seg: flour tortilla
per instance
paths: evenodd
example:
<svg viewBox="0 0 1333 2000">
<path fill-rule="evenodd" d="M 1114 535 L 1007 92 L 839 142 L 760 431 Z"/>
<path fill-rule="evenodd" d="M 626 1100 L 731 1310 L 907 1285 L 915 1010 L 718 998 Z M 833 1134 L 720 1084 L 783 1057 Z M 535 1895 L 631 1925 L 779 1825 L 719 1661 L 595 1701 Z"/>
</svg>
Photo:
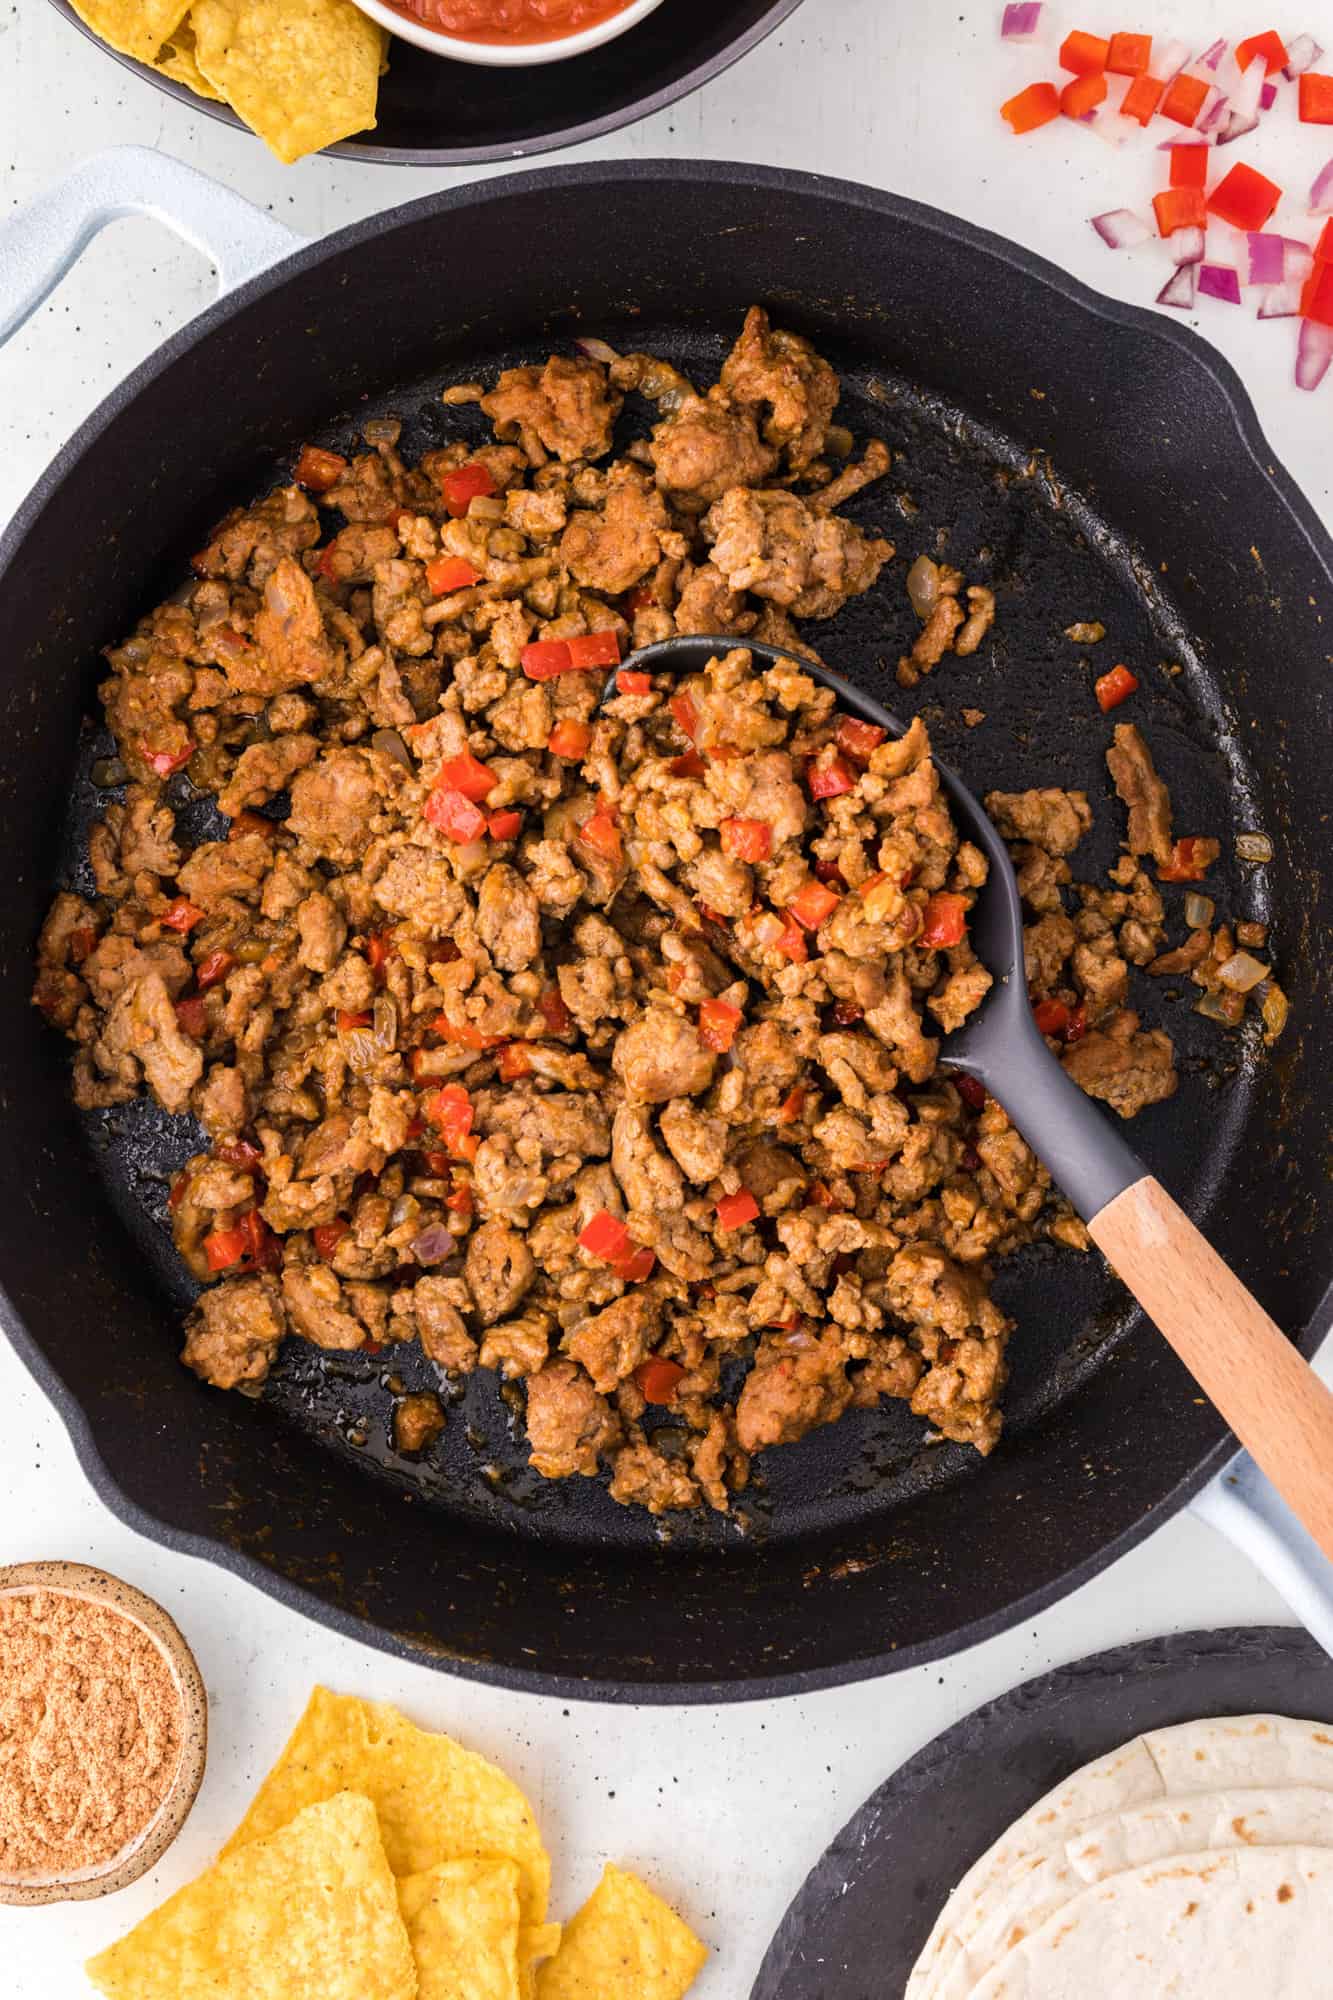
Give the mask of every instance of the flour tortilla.
<svg viewBox="0 0 1333 2000">
<path fill-rule="evenodd" d="M 967 2000 L 978 1984 L 1023 1938 L 1039 1930 L 1091 1885 L 1187 1854 L 1236 1850 L 1247 1846 L 1333 1849 L 1333 1794 L 1309 1786 L 1275 1790 L 1237 1789 L 1160 1800 L 1095 1820 L 1070 1839 L 1057 1843 L 1038 1866 L 1019 1875 L 937 1977 L 932 1991 L 938 2000 Z"/>
<path fill-rule="evenodd" d="M 1087 2000 L 1091 1994 L 1126 2000 L 1311 2000 L 1330 1993 L 1330 1939 L 1333 1935 L 1333 1851 L 1296 1846 L 1187 1855 L 1124 1873 L 1082 1892 L 1037 1932 L 1025 1939 L 973 1988 L 972 2000 Z"/>
<path fill-rule="evenodd" d="M 1055 1847 L 1091 1821 L 1156 1800 L 1213 1790 L 1310 1786 L 1333 1790 L 1333 1725 L 1266 1715 L 1196 1721 L 1143 1735 L 1081 1769 L 1039 1800 L 969 1869 L 946 1902 L 908 1982 L 905 2000 L 935 2000 L 936 1982 L 1016 1880 L 1040 1867 Z"/>
</svg>

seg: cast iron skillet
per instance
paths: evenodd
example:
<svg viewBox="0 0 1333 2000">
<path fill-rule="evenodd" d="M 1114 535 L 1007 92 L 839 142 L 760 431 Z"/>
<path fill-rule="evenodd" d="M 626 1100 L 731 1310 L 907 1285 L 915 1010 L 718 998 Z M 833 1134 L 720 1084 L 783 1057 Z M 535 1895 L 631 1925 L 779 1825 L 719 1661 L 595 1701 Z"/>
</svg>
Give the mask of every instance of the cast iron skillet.
<svg viewBox="0 0 1333 2000">
<path fill-rule="evenodd" d="M 753 167 L 652 165 L 565 169 L 431 197 L 306 248 L 199 319 L 121 387 L 59 457 L 0 544 L 8 642 L 0 664 L 10 752 L 2 771 L 11 860 L 0 993 L 0 1076 L 13 1143 L 0 1156 L 0 1264 L 8 1330 L 66 1416 L 99 1491 L 146 1532 L 229 1565 L 300 1608 L 394 1651 L 503 1684 L 632 1699 L 728 1699 L 808 1688 L 915 1663 L 979 1641 L 1083 1581 L 1195 1493 L 1229 1450 L 1221 1424 L 1096 1259 L 1034 1248 L 1003 1271 L 998 1295 L 1019 1318 L 1005 1440 L 988 1464 L 953 1446 L 928 1447 L 901 1405 L 850 1418 L 766 1459 L 734 1517 L 649 1518 L 615 1507 L 597 1483 L 533 1481 L 520 1434 L 489 1377 L 472 1377 L 436 1458 L 414 1470 L 387 1452 L 384 1361 L 318 1356 L 293 1341 L 262 1403 L 205 1389 L 178 1367 L 181 1282 L 159 1223 L 168 1176 L 198 1142 L 143 1106 L 81 1124 L 68 1105 L 66 1050 L 27 1004 L 32 943 L 58 867 L 71 864 L 92 802 L 84 774 L 101 741 L 85 724 L 99 649 L 170 588 L 222 507 L 284 476 L 303 438 L 345 446 L 368 414 L 400 414 L 411 453 L 473 421 L 439 405 L 440 386 L 567 343 L 579 331 L 661 351 L 709 380 L 753 298 L 816 340 L 844 376 L 844 419 L 896 448 L 894 473 L 853 509 L 900 548 L 878 588 L 817 632 L 829 662 L 880 695 L 915 627 L 901 584 L 907 559 L 937 549 L 998 589 L 994 643 L 891 701 L 927 714 L 942 752 L 978 786 L 1084 785 L 1098 810 L 1079 873 L 1100 879 L 1122 833 L 1101 761 L 1110 728 L 1091 697 L 1092 672 L 1125 658 L 1143 677 L 1136 707 L 1176 799 L 1178 828 L 1222 838 L 1213 891 L 1232 914 L 1271 919 L 1294 1020 L 1274 1055 L 1213 1030 L 1159 982 L 1144 982 L 1148 1019 L 1167 1019 L 1180 1047 L 1181 1092 L 1136 1125 L 1133 1142 L 1307 1351 L 1324 1325 L 1331 1197 L 1322 1164 L 1330 975 L 1317 941 L 1333 915 L 1321 875 L 1333 551 L 1263 440 L 1234 376 L 1211 350 L 1165 321 L 1099 300 L 1042 262 L 932 211 L 852 186 Z M 1231 853 L 1237 829 L 1271 829 L 1280 865 L 1245 871 Z M 1108 629 L 1094 667 L 1062 628 L 1095 617 Z M 404 1383 L 426 1380 L 419 1357 L 393 1355 Z M 65 809 L 79 727 L 85 727 L 72 816 Z"/>
<path fill-rule="evenodd" d="M 380 82 L 375 129 L 326 149 L 330 155 L 370 163 L 440 166 L 514 159 L 590 140 L 663 109 L 715 77 L 758 44 L 800 4 L 800 0 L 667 0 L 652 16 L 602 48 L 548 67 L 492 68 L 440 59 L 395 36 L 390 45 L 388 69 Z M 86 27 L 67 0 L 51 0 L 67 22 L 139 78 L 209 117 L 244 130 L 230 106 L 200 98 L 185 86 L 108 47 Z"/>
</svg>

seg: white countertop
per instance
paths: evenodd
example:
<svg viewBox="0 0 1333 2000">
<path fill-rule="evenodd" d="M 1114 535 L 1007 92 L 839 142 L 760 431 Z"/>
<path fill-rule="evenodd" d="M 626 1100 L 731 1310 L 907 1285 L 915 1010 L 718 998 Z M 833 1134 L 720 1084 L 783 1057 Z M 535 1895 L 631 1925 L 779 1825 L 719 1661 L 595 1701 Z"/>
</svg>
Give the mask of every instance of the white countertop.
<svg viewBox="0 0 1333 2000">
<path fill-rule="evenodd" d="M 9 2000 L 88 2000 L 80 1963 L 192 1875 L 228 1833 L 315 1681 L 400 1702 L 421 1723 L 446 1729 L 499 1760 L 528 1787 L 554 1855 L 556 1915 L 569 1915 L 609 1857 L 638 1867 L 678 1905 L 715 1949 L 697 2000 L 744 2000 L 772 1932 L 810 1865 L 868 1792 L 924 1741 L 983 1701 L 1046 1667 L 1137 1637 L 1200 1626 L 1290 1621 L 1275 1592 L 1197 1521 L 1181 1517 L 1082 1590 L 1028 1625 L 940 1665 L 794 1701 L 728 1707 L 633 1710 L 505 1694 L 402 1664 L 303 1621 L 217 1568 L 170 1554 L 121 1527 L 90 1492 L 59 1422 L 7 1348 L 0 1352 L 0 1562 L 59 1556 L 107 1566 L 157 1596 L 184 1626 L 212 1692 L 212 1752 L 200 1800 L 182 1838 L 147 1880 L 110 1901 L 0 1914 L 0 1987 Z M 1113 206 L 1145 207 L 1161 168 L 1148 142 L 1114 153 L 1066 126 L 1015 142 L 994 115 L 999 101 L 1044 72 L 1041 50 L 1002 50 L 996 39 L 997 0 L 809 0 L 783 31 L 710 87 L 650 121 L 564 157 L 727 157 L 780 162 L 893 188 L 1016 237 L 1104 290 L 1146 304 L 1167 274 L 1155 246 L 1117 257 L 1101 248 L 1086 217 Z M 439 172 L 314 160 L 284 171 L 255 141 L 186 111 L 106 59 L 37 0 L 22 0 L 0 18 L 0 203 L 18 205 L 87 152 L 129 140 L 161 146 L 224 180 L 304 233 L 318 234 L 435 188 L 503 168 Z M 67 434 L 124 373 L 211 296 L 203 263 L 153 224 L 132 220 L 106 233 L 42 312 L 0 357 L 0 520 L 6 517 Z M 1257 324 L 1248 312 L 1205 301 L 1194 323 L 1226 352 L 1245 380 L 1275 450 L 1333 524 L 1333 377 L 1313 399 L 1292 387 L 1293 327 Z M 1237 151 L 1303 194 L 1330 150 L 1329 138 L 1288 116 Z M 1199 42 L 1255 27 L 1249 0 L 1181 0 L 1170 28 Z M 1096 0 L 1062 20 L 1105 33 L 1126 23 Z"/>
</svg>

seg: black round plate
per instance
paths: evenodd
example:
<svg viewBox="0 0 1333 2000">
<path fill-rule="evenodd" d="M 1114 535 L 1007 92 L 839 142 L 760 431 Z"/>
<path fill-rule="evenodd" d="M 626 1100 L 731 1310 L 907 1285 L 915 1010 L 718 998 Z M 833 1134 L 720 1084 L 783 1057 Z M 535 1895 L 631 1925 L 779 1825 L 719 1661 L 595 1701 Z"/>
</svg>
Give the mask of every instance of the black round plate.
<svg viewBox="0 0 1333 2000">
<path fill-rule="evenodd" d="M 966 1870 L 1037 1799 L 1077 1769 L 1144 1731 L 1205 1717 L 1266 1712 L 1333 1721 L 1333 1662 L 1307 1633 L 1295 1628 L 1260 1627 L 1183 1634 L 1120 1647 L 1034 1679 L 981 1708 L 936 1738 L 894 1774 L 844 1827 L 794 1899 L 760 1969 L 750 2000 L 898 2000 L 941 1907 Z"/>
<path fill-rule="evenodd" d="M 390 47 L 388 72 L 381 78 L 376 130 L 326 149 L 332 156 L 374 163 L 442 166 L 508 159 L 554 150 L 605 134 L 665 107 L 720 73 L 757 44 L 798 6 L 801 0 L 667 0 L 639 26 L 584 56 L 525 69 L 489 68 L 442 59 L 395 37 Z M 184 86 L 118 53 L 94 36 L 65 0 L 51 0 L 67 20 L 135 74 L 206 115 L 238 127 L 242 124 L 230 107 L 201 99 Z"/>
</svg>

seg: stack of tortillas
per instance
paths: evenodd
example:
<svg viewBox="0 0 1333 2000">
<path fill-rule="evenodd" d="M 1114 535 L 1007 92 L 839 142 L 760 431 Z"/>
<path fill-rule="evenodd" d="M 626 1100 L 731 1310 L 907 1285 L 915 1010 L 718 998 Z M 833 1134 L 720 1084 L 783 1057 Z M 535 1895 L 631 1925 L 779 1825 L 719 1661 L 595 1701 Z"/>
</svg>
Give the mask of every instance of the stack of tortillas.
<svg viewBox="0 0 1333 2000">
<path fill-rule="evenodd" d="M 1197 2000 L 1304 2000 L 1333 1995 L 1333 1726 L 1268 1715 L 1199 1721 L 1147 1734 L 1079 1771 L 1039 1801 L 975 1863 L 950 1897 L 908 1982 L 906 2000 Z"/>
</svg>

